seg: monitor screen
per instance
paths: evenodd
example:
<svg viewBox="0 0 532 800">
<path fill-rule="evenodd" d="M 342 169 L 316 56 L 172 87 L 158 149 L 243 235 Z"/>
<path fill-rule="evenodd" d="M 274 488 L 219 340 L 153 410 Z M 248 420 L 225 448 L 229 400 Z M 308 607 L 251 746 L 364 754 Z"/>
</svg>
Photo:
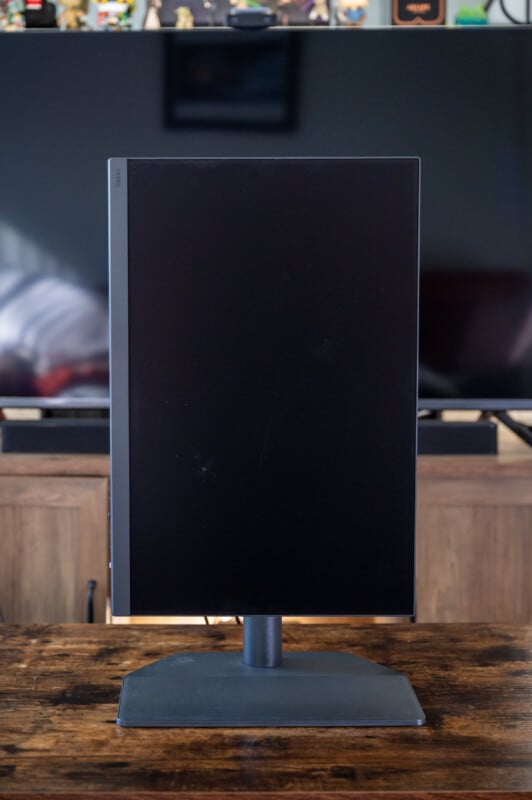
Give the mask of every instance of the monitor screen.
<svg viewBox="0 0 532 800">
<path fill-rule="evenodd" d="M 276 29 L 258 33 L 221 30 L 133 31 L 119 37 L 104 33 L 29 31 L 22 37 L 1 37 L 0 50 L 5 78 L 0 87 L 3 146 L 0 155 L 0 405 L 90 404 L 108 404 L 106 160 L 115 155 L 161 157 L 371 157 L 418 156 L 423 164 L 420 306 L 420 405 L 425 407 L 532 408 L 532 30 L 530 25 L 480 29 Z M 204 219 L 203 235 L 209 234 L 209 217 Z"/>
<path fill-rule="evenodd" d="M 417 377 L 418 211 L 419 162 L 415 159 L 113 159 L 110 168 L 111 217 L 113 614 L 412 614 L 414 602 L 414 533 Z"/>
</svg>

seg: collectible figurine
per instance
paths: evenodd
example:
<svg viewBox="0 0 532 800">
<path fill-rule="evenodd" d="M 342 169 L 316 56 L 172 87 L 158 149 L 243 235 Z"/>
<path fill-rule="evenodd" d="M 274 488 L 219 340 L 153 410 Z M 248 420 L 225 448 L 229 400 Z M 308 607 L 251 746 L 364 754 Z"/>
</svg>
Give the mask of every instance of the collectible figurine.
<svg viewBox="0 0 532 800">
<path fill-rule="evenodd" d="M 142 28 L 152 30 L 159 29 L 161 26 L 158 10 L 160 9 L 162 4 L 161 0 L 148 0 L 147 9 Z"/>
<path fill-rule="evenodd" d="M 6 5 L 4 0 L 0 0 L 0 31 L 4 30 L 7 24 L 7 12 Z"/>
<path fill-rule="evenodd" d="M 318 25 L 321 21 L 320 16 L 325 12 L 327 17 L 322 20 L 326 23 L 329 19 L 328 4 L 328 0 L 272 0 L 271 6 L 273 11 L 277 14 L 278 24 L 285 26 L 291 25 L 308 24 L 309 20 Z M 316 11 L 312 21 L 310 13 L 314 7 Z"/>
<path fill-rule="evenodd" d="M 203 0 L 203 6 L 208 16 L 208 22 L 209 26 L 215 26 L 215 16 L 217 8 L 217 3 L 213 0 Z"/>
<path fill-rule="evenodd" d="M 179 29 L 189 29 L 194 27 L 194 18 L 191 11 L 189 7 L 185 6 L 180 6 L 174 11 L 177 17 L 175 27 Z"/>
<path fill-rule="evenodd" d="M 58 18 L 59 27 L 64 30 L 78 30 L 82 29 L 86 26 L 87 16 L 87 8 L 83 0 L 61 0 L 61 11 Z"/>
<path fill-rule="evenodd" d="M 486 9 L 481 3 L 472 7 L 465 5 L 461 5 L 455 17 L 455 25 L 484 25 L 488 24 L 488 17 Z"/>
<path fill-rule="evenodd" d="M 96 27 L 101 30 L 118 30 L 127 29 L 131 27 L 132 14 L 135 7 L 134 0 L 95 0 L 97 9 Z"/>
<path fill-rule="evenodd" d="M 298 7 L 297 3 L 293 0 L 277 0 L 275 10 L 278 16 L 279 24 L 287 27 L 290 23 L 290 12 L 297 11 Z"/>
<path fill-rule="evenodd" d="M 362 26 L 366 19 L 366 9 L 368 4 L 368 0 L 336 0 L 336 20 L 338 24 L 346 26 Z"/>
<path fill-rule="evenodd" d="M 23 30 L 25 29 L 25 18 L 24 14 L 25 8 L 25 4 L 24 0 L 7 0 L 5 17 L 5 23 L 2 29 L 7 32 Z"/>
<path fill-rule="evenodd" d="M 312 7 L 309 13 L 309 19 L 312 23 L 317 25 L 322 24 L 328 24 L 329 20 L 329 11 L 328 0 L 314 0 Z"/>
<path fill-rule="evenodd" d="M 239 9 L 258 8 L 262 8 L 264 4 L 256 0 L 230 0 L 231 7 Z"/>
</svg>

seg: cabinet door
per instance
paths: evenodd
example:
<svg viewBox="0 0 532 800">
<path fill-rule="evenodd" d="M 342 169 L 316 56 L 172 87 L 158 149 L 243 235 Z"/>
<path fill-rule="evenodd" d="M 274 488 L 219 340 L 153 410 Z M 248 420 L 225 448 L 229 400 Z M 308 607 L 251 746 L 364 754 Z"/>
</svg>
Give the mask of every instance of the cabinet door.
<svg viewBox="0 0 532 800">
<path fill-rule="evenodd" d="M 434 475 L 419 481 L 417 529 L 417 621 L 422 622 L 479 622 L 532 623 L 532 475 L 527 477 L 493 473 L 480 476 L 467 474 L 467 466 L 460 465 L 461 474 L 455 478 Z"/>
<path fill-rule="evenodd" d="M 109 484 L 107 477 L 20 476 L 1 475 L 0 480 L 0 605 L 5 622 L 22 623 L 82 622 L 86 620 L 87 585 L 90 578 L 98 582 L 94 591 L 94 621 L 105 621 L 105 608 L 108 591 L 108 508 Z"/>
</svg>

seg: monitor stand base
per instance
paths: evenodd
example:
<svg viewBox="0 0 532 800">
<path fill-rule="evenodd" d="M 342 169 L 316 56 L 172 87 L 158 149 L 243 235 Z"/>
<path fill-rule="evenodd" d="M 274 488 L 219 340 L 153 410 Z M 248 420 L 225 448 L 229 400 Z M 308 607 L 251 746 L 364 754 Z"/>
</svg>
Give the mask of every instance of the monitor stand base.
<svg viewBox="0 0 532 800">
<path fill-rule="evenodd" d="M 269 667 L 251 666 L 243 660 L 242 653 L 204 652 L 174 654 L 124 676 L 120 698 L 117 723 L 125 727 L 282 727 L 306 726 L 317 727 L 342 726 L 419 726 L 425 722 L 424 713 L 407 678 L 402 674 L 360 657 L 340 652 L 291 652 L 284 655 L 279 666 Z"/>
</svg>

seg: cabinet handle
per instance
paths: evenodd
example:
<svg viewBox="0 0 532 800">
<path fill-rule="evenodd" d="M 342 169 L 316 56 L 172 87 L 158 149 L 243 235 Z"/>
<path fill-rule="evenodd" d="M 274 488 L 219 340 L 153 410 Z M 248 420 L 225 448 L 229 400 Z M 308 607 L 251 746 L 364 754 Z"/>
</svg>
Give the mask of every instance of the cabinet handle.
<svg viewBox="0 0 532 800">
<path fill-rule="evenodd" d="M 87 586 L 87 595 L 86 618 L 86 623 L 94 623 L 94 610 L 93 603 L 94 591 L 97 585 L 96 579 L 89 579 Z"/>
</svg>

